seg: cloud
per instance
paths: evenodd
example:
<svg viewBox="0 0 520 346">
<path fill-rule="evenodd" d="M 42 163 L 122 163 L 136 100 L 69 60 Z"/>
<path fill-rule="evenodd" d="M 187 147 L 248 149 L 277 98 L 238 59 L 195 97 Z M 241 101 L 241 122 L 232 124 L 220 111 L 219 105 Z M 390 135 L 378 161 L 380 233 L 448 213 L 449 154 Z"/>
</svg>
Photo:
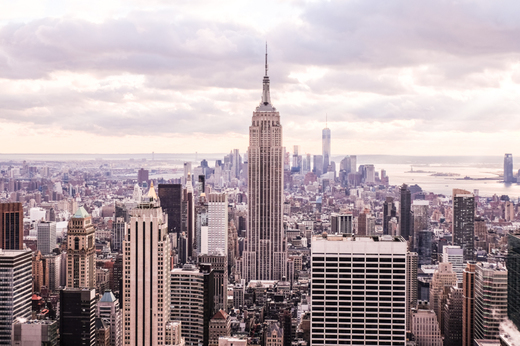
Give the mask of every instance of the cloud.
<svg viewBox="0 0 520 346">
<path fill-rule="evenodd" d="M 285 136 L 292 142 L 302 136 L 316 138 L 313 151 L 319 151 L 319 133 L 327 113 L 335 138 L 351 138 L 364 143 L 374 151 L 388 149 L 404 140 L 423 139 L 425 152 L 431 152 L 433 137 L 455 142 L 447 133 L 464 133 L 473 144 L 483 134 L 497 134 L 497 142 L 501 142 L 501 133 L 520 128 L 518 97 L 520 90 L 520 25 L 517 21 L 520 5 L 513 1 L 486 2 L 482 1 L 381 1 L 270 2 L 261 6 L 230 2 L 217 5 L 200 0 L 196 3 L 180 2 L 174 5 L 160 1 L 145 4 L 138 1 L 104 8 L 105 17 L 90 19 L 67 7 L 66 14 L 0 22 L 0 53 L 0 121 L 36 129 L 48 127 L 56 131 L 77 131 L 104 136 L 196 136 L 227 134 L 221 139 L 246 137 L 251 114 L 260 99 L 265 40 L 269 45 L 269 70 L 273 102 L 281 113 Z M 489 149 L 489 143 L 481 143 L 474 150 L 503 150 L 498 146 Z"/>
</svg>

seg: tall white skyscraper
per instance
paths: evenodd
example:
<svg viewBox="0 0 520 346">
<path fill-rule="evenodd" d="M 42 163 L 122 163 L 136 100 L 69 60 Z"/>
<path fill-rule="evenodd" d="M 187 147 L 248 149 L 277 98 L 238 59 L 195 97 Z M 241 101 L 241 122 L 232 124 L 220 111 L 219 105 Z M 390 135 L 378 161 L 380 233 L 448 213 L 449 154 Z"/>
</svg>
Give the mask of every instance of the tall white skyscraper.
<svg viewBox="0 0 520 346">
<path fill-rule="evenodd" d="M 170 280 L 170 250 L 167 223 L 166 217 L 158 203 L 158 199 L 152 184 L 147 197 L 143 197 L 143 202 L 133 209 L 128 232 L 123 243 L 124 249 L 123 305 L 123 344 L 141 346 L 166 345 L 166 332 L 169 324 L 170 306 L 169 288 Z"/>
<path fill-rule="evenodd" d="M 406 313 L 407 286 L 406 282 L 407 260 L 407 243 L 403 238 L 387 235 L 379 236 L 358 236 L 328 235 L 313 236 L 311 251 L 312 258 L 311 265 L 312 284 L 311 304 L 311 342 L 312 346 L 349 344 L 370 345 L 406 345 Z"/>
<path fill-rule="evenodd" d="M 266 56 L 265 75 L 263 79 L 263 91 L 261 103 L 253 113 L 248 152 L 248 192 L 249 223 L 247 239 L 247 249 L 243 255 L 243 278 L 247 281 L 254 280 L 281 280 L 286 274 L 287 269 L 286 258 L 286 248 L 283 227 L 283 164 L 282 128 L 279 113 L 271 103 L 270 96 L 270 82 L 267 73 L 267 53 Z"/>
<path fill-rule="evenodd" d="M 216 254 L 218 253 L 227 254 L 228 250 L 228 208 L 227 195 L 224 193 L 221 194 L 213 193 L 208 195 L 208 218 L 207 227 L 201 226 L 201 254 Z"/>
<path fill-rule="evenodd" d="M 322 145 L 323 167 L 323 173 L 327 173 L 328 172 L 328 168 L 330 164 L 331 152 L 331 132 L 327 125 L 322 131 Z"/>
</svg>

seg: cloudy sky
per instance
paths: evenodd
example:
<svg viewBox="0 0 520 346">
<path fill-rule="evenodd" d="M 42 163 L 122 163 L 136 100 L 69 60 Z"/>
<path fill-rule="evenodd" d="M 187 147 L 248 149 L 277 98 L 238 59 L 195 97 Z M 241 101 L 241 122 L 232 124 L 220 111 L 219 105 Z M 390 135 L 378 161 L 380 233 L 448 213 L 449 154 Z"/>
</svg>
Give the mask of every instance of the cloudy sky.
<svg viewBox="0 0 520 346">
<path fill-rule="evenodd" d="M 265 43 L 268 43 L 272 102 L 281 113 L 285 146 L 301 145 L 303 152 L 321 153 L 321 133 L 327 114 L 332 136 L 332 154 L 475 155 L 502 155 L 520 148 L 520 2 L 516 0 L 478 1 L 403 1 L 340 1 L 266 0 L 260 1 L 162 0 L 20 0 L 1 3 L 0 19 L 0 153 L 158 153 L 227 152 L 233 148 L 246 149 L 252 113 L 260 100 Z"/>
</svg>

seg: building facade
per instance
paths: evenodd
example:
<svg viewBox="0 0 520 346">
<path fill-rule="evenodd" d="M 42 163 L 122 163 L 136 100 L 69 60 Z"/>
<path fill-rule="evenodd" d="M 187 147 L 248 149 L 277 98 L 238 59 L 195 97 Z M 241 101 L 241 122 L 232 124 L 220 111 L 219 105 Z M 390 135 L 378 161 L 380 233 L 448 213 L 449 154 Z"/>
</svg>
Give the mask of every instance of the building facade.
<svg viewBox="0 0 520 346">
<path fill-rule="evenodd" d="M 96 341 L 95 334 L 96 302 L 95 293 L 95 289 L 83 288 L 70 288 L 68 287 L 60 291 L 60 341 L 62 346 L 63 345 L 94 346 Z"/>
<path fill-rule="evenodd" d="M 12 338 L 12 324 L 18 318 L 30 318 L 31 314 L 32 278 L 32 255 L 31 251 L 17 250 L 4 250 L 0 249 L 0 281 L 2 284 L 0 291 L 0 345 L 10 345 Z"/>
<path fill-rule="evenodd" d="M 499 325 L 507 315 L 507 299 L 508 295 L 507 288 L 507 280 L 508 276 L 507 269 L 500 264 L 489 263 L 485 262 L 478 262 L 475 268 L 475 294 L 474 335 L 475 339 L 499 339 Z"/>
<path fill-rule="evenodd" d="M 516 325 L 517 329 L 520 329 L 520 234 L 508 234 L 508 255 L 507 259 L 508 281 L 508 318 Z"/>
<path fill-rule="evenodd" d="M 372 237 L 359 237 L 329 236 L 325 235 L 313 237 L 311 252 L 312 259 L 311 268 L 312 281 L 311 304 L 311 345 L 316 346 L 334 344 L 377 344 L 406 345 L 406 306 L 407 292 L 406 277 L 407 263 L 406 259 L 407 245 L 403 238 L 390 236 Z"/>
<path fill-rule="evenodd" d="M 23 250 L 23 208 L 22 203 L 16 203 L 0 203 L 0 248 L 7 250 Z"/>
<path fill-rule="evenodd" d="M 50 254 L 56 247 L 56 222 L 39 221 L 37 225 L 37 249 L 44 255 Z"/>
</svg>

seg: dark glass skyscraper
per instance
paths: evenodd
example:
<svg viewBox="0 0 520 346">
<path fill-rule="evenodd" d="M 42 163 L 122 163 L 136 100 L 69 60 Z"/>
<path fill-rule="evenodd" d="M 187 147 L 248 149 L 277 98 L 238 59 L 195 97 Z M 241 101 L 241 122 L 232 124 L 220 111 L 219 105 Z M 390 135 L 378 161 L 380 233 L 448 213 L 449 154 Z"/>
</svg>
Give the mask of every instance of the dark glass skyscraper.
<svg viewBox="0 0 520 346">
<path fill-rule="evenodd" d="M 7 250 L 23 250 L 23 208 L 21 203 L 0 203 L 0 248 Z"/>
<path fill-rule="evenodd" d="M 508 234 L 508 256 L 507 260 L 508 280 L 508 305 L 507 309 L 508 317 L 520 330 L 520 234 Z"/>
<path fill-rule="evenodd" d="M 453 245 L 461 246 L 463 250 L 463 261 L 472 261 L 474 258 L 474 221 L 475 217 L 474 212 L 474 196 L 467 191 L 458 189 L 453 189 L 453 219 L 452 223 L 453 227 Z"/>
<path fill-rule="evenodd" d="M 160 200 L 160 204 L 163 210 L 168 216 L 168 233 L 181 233 L 182 215 L 182 184 L 158 184 L 158 196 Z"/>
<path fill-rule="evenodd" d="M 400 189 L 400 199 L 401 197 L 400 206 L 400 222 L 399 220 L 400 228 L 400 234 L 404 239 L 408 241 L 411 235 L 411 193 L 406 184 L 403 184 Z"/>
<path fill-rule="evenodd" d="M 95 289 L 81 288 L 67 288 L 60 291 L 60 335 L 61 345 L 95 346 L 95 313 L 96 306 Z"/>
</svg>

